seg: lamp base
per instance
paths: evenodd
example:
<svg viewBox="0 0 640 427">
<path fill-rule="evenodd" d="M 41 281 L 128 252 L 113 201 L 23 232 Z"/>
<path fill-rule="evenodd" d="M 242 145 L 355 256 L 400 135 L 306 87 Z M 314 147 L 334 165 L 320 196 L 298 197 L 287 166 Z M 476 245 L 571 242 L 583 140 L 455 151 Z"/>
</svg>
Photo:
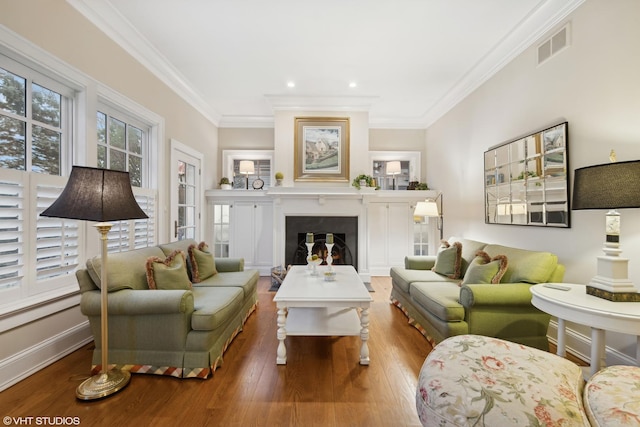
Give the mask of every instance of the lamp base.
<svg viewBox="0 0 640 427">
<path fill-rule="evenodd" d="M 76 395 L 78 399 L 85 400 L 93 400 L 106 397 L 119 391 L 128 385 L 131 376 L 130 372 L 116 368 L 92 376 L 80 384 L 76 390 Z"/>
<path fill-rule="evenodd" d="M 586 293 L 591 295 L 611 301 L 616 302 L 640 302 L 640 293 L 636 292 L 612 292 L 591 286 L 587 285 L 586 288 Z"/>
</svg>

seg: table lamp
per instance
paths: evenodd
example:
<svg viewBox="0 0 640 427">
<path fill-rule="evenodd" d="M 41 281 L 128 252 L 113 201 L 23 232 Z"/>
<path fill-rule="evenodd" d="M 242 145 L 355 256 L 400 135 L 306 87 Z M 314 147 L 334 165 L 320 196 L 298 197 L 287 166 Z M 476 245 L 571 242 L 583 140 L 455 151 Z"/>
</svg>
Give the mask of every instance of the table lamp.
<svg viewBox="0 0 640 427">
<path fill-rule="evenodd" d="M 640 301 L 640 295 L 633 284 L 628 278 L 628 259 L 620 257 L 620 214 L 616 209 L 640 207 L 640 160 L 623 162 L 615 162 L 576 169 L 574 175 L 574 184 L 572 206 L 572 210 L 595 209 L 602 209 L 607 210 L 605 225 L 605 241 L 603 250 L 606 255 L 598 257 L 597 268 L 597 274 L 587 286 L 587 293 L 613 301 Z"/>
<path fill-rule="evenodd" d="M 119 391 L 129 383 L 131 373 L 115 367 L 109 370 L 108 359 L 108 316 L 107 235 L 112 226 L 111 221 L 148 218 L 134 199 L 128 172 L 77 166 L 73 166 L 69 179 L 61 194 L 55 202 L 42 212 L 40 216 L 92 221 L 98 222 L 95 226 L 101 235 L 102 244 L 101 255 L 101 372 L 83 381 L 77 388 L 76 393 L 77 399 L 88 400 L 103 398 Z"/>
<path fill-rule="evenodd" d="M 401 172 L 401 165 L 400 161 L 390 161 L 386 163 L 386 172 L 388 175 L 392 175 L 393 179 L 393 190 L 397 189 L 396 188 L 396 180 L 395 175 L 400 174 Z"/>
<path fill-rule="evenodd" d="M 442 203 L 443 199 L 442 196 L 442 192 L 436 196 L 436 199 L 428 199 L 423 202 L 418 202 L 414 211 L 414 217 L 434 217 L 438 218 L 438 222 L 437 227 L 440 232 L 440 240 L 444 239 L 443 238 L 443 222 Z M 438 205 L 437 200 L 440 199 L 440 208 Z"/>
<path fill-rule="evenodd" d="M 253 174 L 255 171 L 254 161 L 245 160 L 241 160 L 239 166 L 239 171 L 241 174 L 245 174 L 246 178 L 246 189 L 250 188 L 249 187 L 249 177 L 248 179 L 249 174 Z"/>
</svg>

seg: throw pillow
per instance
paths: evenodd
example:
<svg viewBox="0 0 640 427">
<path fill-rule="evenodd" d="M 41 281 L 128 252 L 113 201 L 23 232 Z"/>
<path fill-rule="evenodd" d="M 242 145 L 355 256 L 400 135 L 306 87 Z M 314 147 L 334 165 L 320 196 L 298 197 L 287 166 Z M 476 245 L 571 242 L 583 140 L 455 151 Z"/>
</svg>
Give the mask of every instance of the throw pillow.
<svg viewBox="0 0 640 427">
<path fill-rule="evenodd" d="M 461 274 L 461 262 L 462 244 L 459 242 L 454 242 L 452 246 L 447 242 L 443 240 L 443 245 L 437 254 L 435 264 L 432 270 L 437 273 L 453 279 L 459 279 Z"/>
<path fill-rule="evenodd" d="M 475 254 L 476 256 L 469 265 L 461 285 L 470 284 L 498 284 L 506 271 L 508 266 L 508 261 L 506 255 L 497 255 L 492 258 L 485 252 L 480 250 Z"/>
<path fill-rule="evenodd" d="M 198 283 L 218 273 L 217 272 L 213 255 L 209 250 L 208 245 L 204 242 L 197 245 L 193 244 L 188 247 L 189 266 L 193 283 Z"/>
<path fill-rule="evenodd" d="M 158 257 L 148 257 L 146 264 L 146 273 L 148 284 L 150 289 L 165 290 L 188 290 L 193 289 L 187 273 L 185 256 L 182 251 L 176 250 L 167 256 L 164 260 Z"/>
</svg>

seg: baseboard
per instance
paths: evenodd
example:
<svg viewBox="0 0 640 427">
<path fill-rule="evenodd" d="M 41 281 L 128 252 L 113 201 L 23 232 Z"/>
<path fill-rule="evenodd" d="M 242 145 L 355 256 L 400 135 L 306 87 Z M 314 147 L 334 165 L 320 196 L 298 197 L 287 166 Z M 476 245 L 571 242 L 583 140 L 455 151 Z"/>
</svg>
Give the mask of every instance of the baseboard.
<svg viewBox="0 0 640 427">
<path fill-rule="evenodd" d="M 591 360 L 590 354 L 591 352 L 591 337 L 578 332 L 570 328 L 566 328 L 566 352 L 590 364 Z M 627 355 L 620 352 L 612 347 L 605 346 L 606 358 L 606 362 L 607 366 L 618 365 L 634 365 L 637 363 L 635 359 Z M 549 341 L 557 345 L 557 321 L 552 319 L 550 322 L 548 334 Z"/>
<path fill-rule="evenodd" d="M 94 340 L 91 331 L 88 320 L 76 326 L 20 352 L 0 361 L 0 392 L 1 392 L 38 371 L 62 358 Z M 87 375 L 90 371 L 90 366 L 86 366 Z"/>
</svg>

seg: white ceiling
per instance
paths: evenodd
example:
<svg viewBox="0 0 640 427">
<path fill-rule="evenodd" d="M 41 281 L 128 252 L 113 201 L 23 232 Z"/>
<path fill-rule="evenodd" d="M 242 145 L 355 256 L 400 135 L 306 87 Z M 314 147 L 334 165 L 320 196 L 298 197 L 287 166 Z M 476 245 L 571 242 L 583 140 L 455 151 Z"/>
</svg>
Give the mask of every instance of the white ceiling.
<svg viewBox="0 0 640 427">
<path fill-rule="evenodd" d="M 566 18 L 583 0 L 204 0 L 66 0 L 71 4 L 218 126 L 272 126 L 274 111 L 281 109 L 340 111 L 368 111 L 371 127 L 423 128 L 432 123 L 517 55 Z M 295 82 L 295 88 L 287 87 L 289 81 Z"/>
</svg>

